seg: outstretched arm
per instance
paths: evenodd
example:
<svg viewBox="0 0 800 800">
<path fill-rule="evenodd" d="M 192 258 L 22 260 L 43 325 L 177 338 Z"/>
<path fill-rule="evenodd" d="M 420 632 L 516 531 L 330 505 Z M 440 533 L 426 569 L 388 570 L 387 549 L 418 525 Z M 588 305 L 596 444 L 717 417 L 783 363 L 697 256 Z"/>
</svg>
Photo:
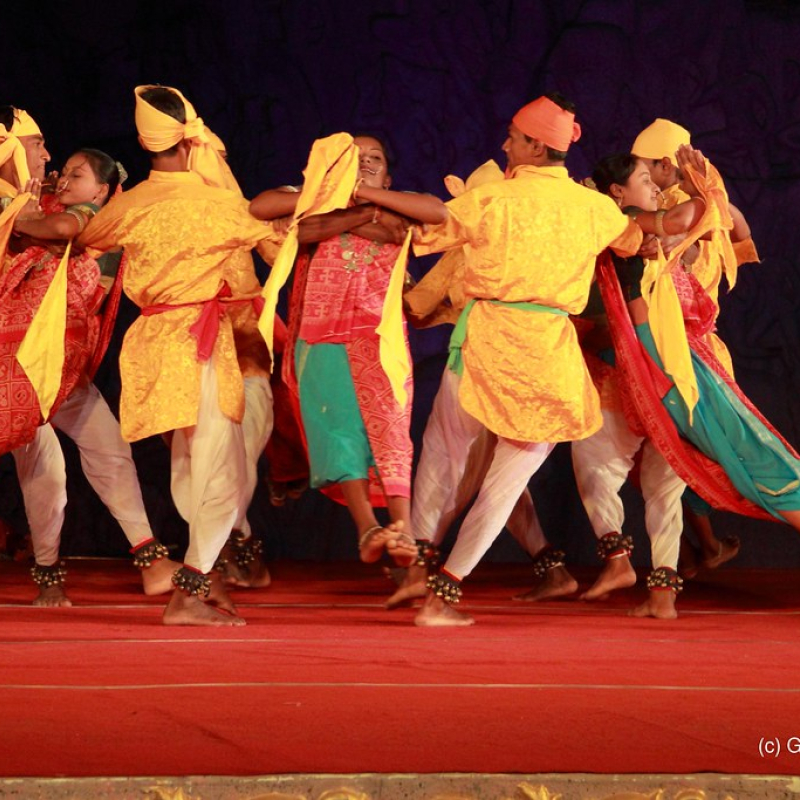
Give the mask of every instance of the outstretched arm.
<svg viewBox="0 0 800 800">
<path fill-rule="evenodd" d="M 301 193 L 289 187 L 280 187 L 262 192 L 251 201 L 249 208 L 251 214 L 261 220 L 271 220 L 294 214 L 297 203 Z"/>
<path fill-rule="evenodd" d="M 432 195 L 401 192 L 385 189 L 369 187 L 362 184 L 357 187 L 355 194 L 357 198 L 380 206 L 420 222 L 428 224 L 437 224 L 442 223 L 446 220 L 448 212 L 443 202 L 438 198 Z"/>
<path fill-rule="evenodd" d="M 17 219 L 14 225 L 14 232 L 42 240 L 68 240 L 76 236 L 85 228 L 90 216 L 73 207 L 71 210 L 39 218 Z"/>
</svg>

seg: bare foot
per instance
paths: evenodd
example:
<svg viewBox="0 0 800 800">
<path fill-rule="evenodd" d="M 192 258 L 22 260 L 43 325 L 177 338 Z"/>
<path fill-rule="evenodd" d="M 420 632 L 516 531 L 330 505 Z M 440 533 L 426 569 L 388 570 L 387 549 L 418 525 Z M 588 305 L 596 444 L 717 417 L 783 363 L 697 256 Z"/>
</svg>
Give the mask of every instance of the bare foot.
<svg viewBox="0 0 800 800">
<path fill-rule="evenodd" d="M 205 603 L 196 596 L 187 595 L 177 588 L 173 593 L 164 611 L 163 618 L 164 625 L 211 626 L 242 626 L 246 624 L 243 618 L 225 612 Z"/>
<path fill-rule="evenodd" d="M 676 592 L 671 589 L 658 589 L 649 591 L 648 600 L 644 603 L 630 611 L 628 615 L 641 618 L 646 617 L 651 617 L 659 619 L 676 619 L 678 616 L 675 606 Z"/>
<path fill-rule="evenodd" d="M 581 595 L 580 599 L 589 601 L 606 599 L 610 592 L 618 589 L 632 587 L 636 582 L 636 575 L 627 556 L 619 556 L 606 561 L 604 567 L 596 581 L 588 591 Z"/>
<path fill-rule="evenodd" d="M 205 602 L 209 603 L 220 609 L 228 612 L 236 616 L 237 610 L 219 574 L 210 574 L 210 590 L 209 595 L 205 598 Z"/>
<path fill-rule="evenodd" d="M 362 534 L 359 543 L 359 552 L 360 560 L 365 563 L 374 563 L 380 559 L 386 547 L 387 541 L 392 533 L 389 530 L 378 525 L 374 525 Z"/>
<path fill-rule="evenodd" d="M 564 566 L 558 566 L 547 570 L 541 581 L 529 591 L 515 596 L 514 600 L 533 602 L 557 598 L 574 594 L 578 589 L 578 584 Z"/>
<path fill-rule="evenodd" d="M 388 524 L 386 530 L 390 533 L 386 541 L 386 551 L 399 567 L 409 567 L 414 564 L 418 557 L 418 547 L 412 536 L 403 531 L 404 523 L 401 520 Z"/>
<path fill-rule="evenodd" d="M 167 558 L 161 558 L 152 562 L 150 566 L 141 570 L 142 579 L 144 594 L 150 596 L 164 594 L 173 590 L 172 577 L 174 573 L 181 565 Z"/>
<path fill-rule="evenodd" d="M 704 557 L 701 563 L 704 568 L 711 569 L 715 569 L 733 558 L 738 554 L 741 544 L 739 538 L 735 536 L 730 536 L 718 541 L 718 548 L 716 553 L 704 553 Z"/>
<path fill-rule="evenodd" d="M 44 607 L 71 607 L 72 603 L 67 596 L 62 585 L 54 585 L 47 587 L 43 586 L 39 588 L 39 594 L 33 601 L 33 606 Z"/>
<path fill-rule="evenodd" d="M 424 598 L 427 593 L 426 583 L 427 575 L 427 570 L 425 566 L 412 565 L 403 571 L 405 574 L 396 591 L 385 603 L 386 608 L 391 610 L 398 607 L 410 605 L 413 600 Z"/>
<path fill-rule="evenodd" d="M 680 549 L 678 571 L 683 578 L 690 579 L 696 577 L 699 569 L 699 564 L 701 556 L 699 552 L 685 536 L 682 536 L 680 542 Z"/>
<path fill-rule="evenodd" d="M 460 612 L 433 593 L 429 591 L 422 607 L 414 619 L 414 624 L 423 627 L 460 627 L 473 625 L 475 621 L 472 617 Z"/>
<path fill-rule="evenodd" d="M 228 559 L 219 574 L 226 585 L 242 588 L 267 588 L 271 583 L 271 576 L 266 564 L 257 557 L 254 561 L 245 566 L 241 566 L 233 559 Z"/>
<path fill-rule="evenodd" d="M 405 579 L 407 572 L 407 568 L 399 567 L 394 567 L 384 566 L 382 570 L 387 579 L 393 582 L 397 586 L 401 586 Z"/>
</svg>

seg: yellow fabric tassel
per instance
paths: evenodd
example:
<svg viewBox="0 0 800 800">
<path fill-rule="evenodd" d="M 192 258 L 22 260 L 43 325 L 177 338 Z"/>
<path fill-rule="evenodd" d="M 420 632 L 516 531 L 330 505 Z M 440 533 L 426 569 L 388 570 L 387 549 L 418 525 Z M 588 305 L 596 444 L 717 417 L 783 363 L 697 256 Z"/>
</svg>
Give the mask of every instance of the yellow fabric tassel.
<svg viewBox="0 0 800 800">
<path fill-rule="evenodd" d="M 17 353 L 17 359 L 23 368 L 37 395 L 43 419 L 47 420 L 60 388 L 65 358 L 65 345 L 67 294 L 68 262 L 72 242 L 70 241 L 40 306 L 36 313 Z"/>
<path fill-rule="evenodd" d="M 291 274 L 299 245 L 297 227 L 300 220 L 307 216 L 319 215 L 347 207 L 355 187 L 358 171 L 358 150 L 349 134 L 339 133 L 314 142 L 304 174 L 304 183 L 286 239 L 282 245 L 263 290 L 264 308 L 259 320 L 259 329 L 273 358 L 274 332 L 274 320 L 279 294 Z"/>
<path fill-rule="evenodd" d="M 404 409 L 407 404 L 408 396 L 405 385 L 411 373 L 411 366 L 405 341 L 403 321 L 403 287 L 412 231 L 409 230 L 393 268 L 383 306 L 381 321 L 376 330 L 379 336 L 381 365 L 390 382 L 395 398 Z"/>
<path fill-rule="evenodd" d="M 747 263 L 760 263 L 760 259 L 754 242 L 751 236 L 746 239 L 732 244 L 738 267 Z"/>
<path fill-rule="evenodd" d="M 699 396 L 679 301 L 671 275 L 672 268 L 679 263 L 683 254 L 691 245 L 710 232 L 713 251 L 720 259 L 730 286 L 736 281 L 736 258 L 728 233 L 734 225 L 728 209 L 728 198 L 719 172 L 706 160 L 706 176 L 699 175 L 689 164 L 685 169 L 690 173 L 706 205 L 704 214 L 685 239 L 671 253 L 669 259 L 665 259 L 660 249 L 658 259 L 648 262 L 641 282 L 642 296 L 649 308 L 648 319 L 655 344 L 665 370 L 672 380 L 687 405 L 691 422 L 692 412 Z"/>
<path fill-rule="evenodd" d="M 16 135 L 7 135 L 3 136 L 4 126 L 0 126 L 0 166 L 11 160 L 14 165 L 19 185 L 24 188 L 27 183 L 30 179 L 30 175 L 25 148 L 19 140 Z"/>
<path fill-rule="evenodd" d="M 691 422 L 693 410 L 699 398 L 699 392 L 694 371 L 679 298 L 670 273 L 674 262 L 672 258 L 667 262 L 659 245 L 657 258 L 648 262 L 642 280 L 642 296 L 648 304 L 648 320 L 655 344 L 665 370 L 674 382 L 676 387 L 687 405 Z"/>
<path fill-rule="evenodd" d="M 30 193 L 27 192 L 16 195 L 8 206 L 0 215 L 0 273 L 2 273 L 9 240 L 12 233 L 15 222 L 20 213 L 31 197 Z"/>
</svg>

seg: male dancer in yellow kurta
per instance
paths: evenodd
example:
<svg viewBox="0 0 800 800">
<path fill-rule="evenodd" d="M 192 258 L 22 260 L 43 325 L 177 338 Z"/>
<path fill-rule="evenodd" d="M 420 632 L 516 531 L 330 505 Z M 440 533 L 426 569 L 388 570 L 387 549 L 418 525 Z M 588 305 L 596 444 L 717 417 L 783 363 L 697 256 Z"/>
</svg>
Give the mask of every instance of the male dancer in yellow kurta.
<svg viewBox="0 0 800 800">
<path fill-rule="evenodd" d="M 475 503 L 464 522 L 455 545 L 443 569 L 429 579 L 429 592 L 415 622 L 421 625 L 465 625 L 474 621 L 452 607 L 460 595 L 459 583 L 473 569 L 497 536 L 527 483 L 557 442 L 587 437 L 601 426 L 600 406 L 568 315 L 580 313 L 586 304 L 597 254 L 610 245 L 624 255 L 633 255 L 641 245 L 641 231 L 620 215 L 614 202 L 570 180 L 564 165 L 567 149 L 581 135 L 570 103 L 552 94 L 523 107 L 513 118 L 503 148 L 508 160 L 509 180 L 485 184 L 449 202 L 447 222 L 424 233 L 415 249 L 419 254 L 463 246 L 466 257 L 464 291 L 471 300 L 456 330 L 463 329 L 462 374 L 450 370 L 441 383 L 440 393 L 458 395 L 459 435 L 451 437 L 453 447 L 449 485 L 455 492 L 462 477 L 470 445 L 485 427 L 499 436 L 494 456 Z M 457 347 L 450 361 L 458 369 Z M 424 450 L 419 470 L 426 469 Z"/>
<path fill-rule="evenodd" d="M 178 91 L 164 87 L 145 86 L 136 88 L 136 122 L 141 146 L 150 153 L 153 168 L 147 180 L 112 201 L 89 224 L 80 238 L 84 245 L 101 250 L 122 244 L 129 257 L 123 288 L 143 312 L 126 334 L 120 357 L 122 385 L 120 413 L 123 435 L 130 441 L 172 430 L 172 493 L 177 507 L 189 524 L 189 546 L 182 566 L 172 578 L 176 588 L 163 615 L 165 624 L 212 625 L 244 624 L 225 597 L 221 605 L 232 613 L 228 614 L 205 605 L 199 597 L 209 595 L 211 584 L 208 575 L 233 526 L 248 505 L 256 481 L 245 455 L 242 421 L 254 414 L 266 442 L 273 421 L 265 345 L 257 329 L 257 308 L 261 288 L 255 274 L 250 251 L 255 245 L 270 262 L 276 253 L 273 227 L 253 219 L 228 167 L 207 140 L 200 117 Z"/>
</svg>

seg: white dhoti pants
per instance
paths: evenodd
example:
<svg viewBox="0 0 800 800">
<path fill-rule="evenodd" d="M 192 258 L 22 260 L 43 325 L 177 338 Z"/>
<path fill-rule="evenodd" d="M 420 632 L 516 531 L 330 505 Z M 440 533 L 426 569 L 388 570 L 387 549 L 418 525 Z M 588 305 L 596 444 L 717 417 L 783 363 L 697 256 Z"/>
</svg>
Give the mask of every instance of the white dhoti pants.
<svg viewBox="0 0 800 800">
<path fill-rule="evenodd" d="M 265 449 L 273 430 L 274 416 L 273 398 L 269 381 L 263 378 L 244 378 L 245 412 L 242 423 L 246 457 L 247 475 L 248 507 L 252 499 L 258 481 L 258 462 Z M 252 531 L 246 515 L 246 507 L 234 525 L 235 529 L 241 531 L 247 540 L 251 537 Z"/>
<path fill-rule="evenodd" d="M 624 509 L 619 493 L 633 466 L 636 453 L 643 444 L 640 473 L 642 494 L 645 502 L 645 524 L 651 545 L 652 568 L 667 567 L 677 569 L 683 519 L 681 499 L 685 485 L 649 440 L 637 435 L 630 430 L 623 413 L 603 409 L 603 427 L 589 438 L 572 443 L 573 464 L 578 490 L 597 539 L 611 532 L 621 532 L 624 521 Z"/>
<path fill-rule="evenodd" d="M 78 447 L 83 471 L 92 487 L 120 525 L 130 544 L 134 546 L 152 537 L 129 444 L 122 439 L 119 424 L 101 394 L 92 383 L 77 386 L 48 423 L 39 427 L 32 442 L 13 451 L 16 467 L 25 505 L 36 562 L 43 567 L 57 563 L 67 497 L 65 460 L 53 426 L 70 437 Z"/>
<path fill-rule="evenodd" d="M 219 409 L 217 377 L 213 364 L 210 360 L 204 364 L 201 380 L 201 398 L 197 423 L 194 427 L 176 430 L 172 438 L 171 455 L 171 489 L 176 508 L 189 525 L 189 545 L 184 560 L 185 565 L 206 574 L 211 570 L 232 529 L 244 518 L 255 488 L 257 477 L 256 464 L 272 428 L 272 396 L 268 380 L 259 377 L 245 378 L 245 413 L 242 423 L 233 422 Z"/>
<path fill-rule="evenodd" d="M 440 541 L 448 525 L 464 505 L 464 479 L 471 448 L 488 432 L 482 424 L 462 409 L 458 401 L 459 376 L 446 368 L 423 439 L 423 449 L 414 484 L 412 515 L 412 529 L 417 538 Z M 526 488 L 529 480 L 553 449 L 554 444 L 519 442 L 497 436 L 497 441 L 475 502 L 462 525 L 454 547 L 444 568 L 458 578 L 465 578 L 475 567 L 502 530 Z M 544 537 L 528 532 L 535 551 L 545 545 Z"/>
</svg>

